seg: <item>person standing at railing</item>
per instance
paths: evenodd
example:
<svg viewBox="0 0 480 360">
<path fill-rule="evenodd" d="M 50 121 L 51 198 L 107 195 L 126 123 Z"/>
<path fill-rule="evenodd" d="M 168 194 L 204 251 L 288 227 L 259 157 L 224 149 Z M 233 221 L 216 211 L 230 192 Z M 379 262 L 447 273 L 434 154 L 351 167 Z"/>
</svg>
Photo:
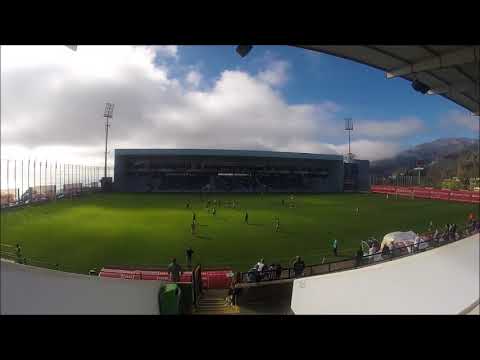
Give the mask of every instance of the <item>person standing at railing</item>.
<svg viewBox="0 0 480 360">
<path fill-rule="evenodd" d="M 276 264 L 275 269 L 275 273 L 276 279 L 280 279 L 281 277 L 282 272 L 282 268 L 281 264 Z"/>
<path fill-rule="evenodd" d="M 177 264 L 176 259 L 177 258 L 173 258 L 171 263 L 168 266 L 168 274 L 170 275 L 171 281 L 175 282 L 179 282 L 180 280 L 180 276 L 182 272 L 180 265 Z"/>
<path fill-rule="evenodd" d="M 295 277 L 301 277 L 305 268 L 305 264 L 303 260 L 302 260 L 300 256 L 296 256 L 295 262 L 293 264 L 294 271 Z"/>
<path fill-rule="evenodd" d="M 363 250 L 361 246 L 360 246 L 358 251 L 357 249 L 356 258 L 356 265 L 357 267 L 361 265 L 362 264 L 363 254 Z"/>
<path fill-rule="evenodd" d="M 262 257 L 259 261 L 255 266 L 255 267 L 258 272 L 262 272 L 264 267 L 265 267 L 264 260 Z"/>
<path fill-rule="evenodd" d="M 416 237 L 415 235 L 413 250 L 412 252 L 417 252 L 419 250 L 420 238 L 417 233 Z"/>
</svg>

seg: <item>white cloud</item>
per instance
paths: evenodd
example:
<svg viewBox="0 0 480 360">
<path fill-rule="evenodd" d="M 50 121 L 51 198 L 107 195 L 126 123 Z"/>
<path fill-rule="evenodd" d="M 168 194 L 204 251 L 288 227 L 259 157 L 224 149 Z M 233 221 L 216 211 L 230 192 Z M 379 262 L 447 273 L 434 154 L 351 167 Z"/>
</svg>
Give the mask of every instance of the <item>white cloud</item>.
<svg viewBox="0 0 480 360">
<path fill-rule="evenodd" d="M 110 133 L 109 148 L 162 148 L 175 147 L 198 148 L 261 149 L 323 153 L 346 153 L 342 118 L 338 114 L 342 107 L 335 102 L 327 101 L 316 104 L 288 104 L 274 88 L 287 80 L 288 63 L 276 60 L 268 69 L 253 75 L 240 71 L 224 70 L 209 89 L 199 90 L 198 86 L 202 81 L 202 74 L 197 70 L 190 70 L 185 79 L 188 85 L 170 76 L 169 65 L 159 65 L 154 62 L 158 56 L 178 56 L 177 47 L 101 46 L 80 46 L 76 53 L 63 46 L 42 47 L 38 46 L 2 46 L 1 116 L 2 158 L 41 158 L 66 162 L 84 162 L 102 164 L 104 140 L 104 124 L 103 113 L 105 102 L 112 102 L 116 105 Z M 398 144 L 379 141 L 365 140 L 365 136 L 354 141 L 353 148 L 358 157 L 373 159 L 390 156 L 398 149 Z M 407 133 L 392 122 L 386 125 L 387 131 L 379 122 L 365 121 L 358 124 L 357 135 L 402 136 Z M 400 119 L 400 124 L 419 127 L 415 119 Z"/>
<path fill-rule="evenodd" d="M 354 125 L 355 129 L 354 132 L 359 135 L 368 137 L 395 138 L 403 137 L 420 132 L 424 129 L 423 121 L 415 117 L 406 117 L 391 121 L 382 121 L 362 120 L 356 121 Z"/>
<path fill-rule="evenodd" d="M 362 139 L 362 140 L 351 141 L 351 150 L 355 155 L 357 159 L 379 160 L 393 157 L 395 155 L 402 150 L 400 143 L 392 141 L 380 141 L 368 140 Z M 333 148 L 337 153 L 342 153 L 344 154 L 348 152 L 348 144 L 334 145 Z"/>
<path fill-rule="evenodd" d="M 162 46 L 154 46 L 152 47 L 159 56 L 170 57 L 174 57 L 175 59 L 178 55 L 178 46 L 174 45 L 166 45 Z"/>
<path fill-rule="evenodd" d="M 258 79 L 269 84 L 273 86 L 279 86 L 284 84 L 288 80 L 287 71 L 289 66 L 288 62 L 280 60 L 276 60 L 269 63 L 267 69 L 258 73 Z"/>
<path fill-rule="evenodd" d="M 190 70 L 192 71 L 189 71 L 186 77 L 186 79 L 187 83 L 194 87 L 198 87 L 199 86 L 202 79 L 202 74 L 195 70 Z"/>
<path fill-rule="evenodd" d="M 470 115 L 470 113 L 461 112 L 456 110 L 448 112 L 446 116 L 441 120 L 441 124 L 447 127 L 457 127 L 459 126 L 465 129 L 471 130 L 477 137 L 480 130 L 480 117 Z"/>
</svg>

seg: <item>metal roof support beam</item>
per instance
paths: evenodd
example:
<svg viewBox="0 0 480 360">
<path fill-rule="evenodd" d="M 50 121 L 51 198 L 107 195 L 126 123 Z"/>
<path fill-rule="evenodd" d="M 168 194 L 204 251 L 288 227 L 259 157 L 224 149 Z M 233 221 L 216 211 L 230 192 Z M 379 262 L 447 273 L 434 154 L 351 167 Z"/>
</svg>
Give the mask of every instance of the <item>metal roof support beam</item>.
<svg viewBox="0 0 480 360">
<path fill-rule="evenodd" d="M 463 83 L 458 83 L 450 84 L 448 87 L 447 85 L 434 88 L 430 89 L 427 93 L 429 95 L 435 95 L 449 93 L 453 90 L 457 91 L 458 92 L 462 92 L 470 90 L 474 85 L 474 83 L 470 82 L 461 82 Z"/>
<path fill-rule="evenodd" d="M 480 47 L 469 47 L 464 49 L 453 52 L 432 57 L 419 62 L 415 63 L 386 72 L 386 76 L 388 79 L 420 72 L 428 71 L 475 62 L 480 58 Z"/>
</svg>

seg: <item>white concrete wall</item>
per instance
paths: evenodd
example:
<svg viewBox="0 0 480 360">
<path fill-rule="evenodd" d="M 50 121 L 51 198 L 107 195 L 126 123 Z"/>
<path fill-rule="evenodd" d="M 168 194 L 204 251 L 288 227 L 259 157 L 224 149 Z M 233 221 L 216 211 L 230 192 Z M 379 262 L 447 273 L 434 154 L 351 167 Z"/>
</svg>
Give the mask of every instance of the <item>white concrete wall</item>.
<svg viewBox="0 0 480 360">
<path fill-rule="evenodd" d="M 358 269 L 294 280 L 291 306 L 294 314 L 459 314 L 479 300 L 479 247 L 480 237 L 477 235 L 428 251 L 400 259 Z"/>
<path fill-rule="evenodd" d="M 1 260 L 1 293 L 0 314 L 138 314 L 159 314 L 157 295 L 162 282 L 156 281 L 146 281 L 113 279 L 69 273 L 44 269 L 12 263 Z"/>
</svg>

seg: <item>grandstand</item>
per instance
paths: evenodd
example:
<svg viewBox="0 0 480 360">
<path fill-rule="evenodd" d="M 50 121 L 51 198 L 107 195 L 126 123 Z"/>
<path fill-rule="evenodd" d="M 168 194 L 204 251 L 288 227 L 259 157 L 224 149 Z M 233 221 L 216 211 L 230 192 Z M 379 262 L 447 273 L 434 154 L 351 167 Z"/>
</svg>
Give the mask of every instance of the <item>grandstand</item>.
<svg viewBox="0 0 480 360">
<path fill-rule="evenodd" d="M 343 156 L 337 155 L 260 151 L 233 150 L 180 149 L 116 149 L 115 154 L 115 177 L 114 190 L 122 192 L 243 192 L 286 192 L 315 193 L 369 190 L 369 160 L 355 160 L 350 163 L 344 163 Z"/>
</svg>

